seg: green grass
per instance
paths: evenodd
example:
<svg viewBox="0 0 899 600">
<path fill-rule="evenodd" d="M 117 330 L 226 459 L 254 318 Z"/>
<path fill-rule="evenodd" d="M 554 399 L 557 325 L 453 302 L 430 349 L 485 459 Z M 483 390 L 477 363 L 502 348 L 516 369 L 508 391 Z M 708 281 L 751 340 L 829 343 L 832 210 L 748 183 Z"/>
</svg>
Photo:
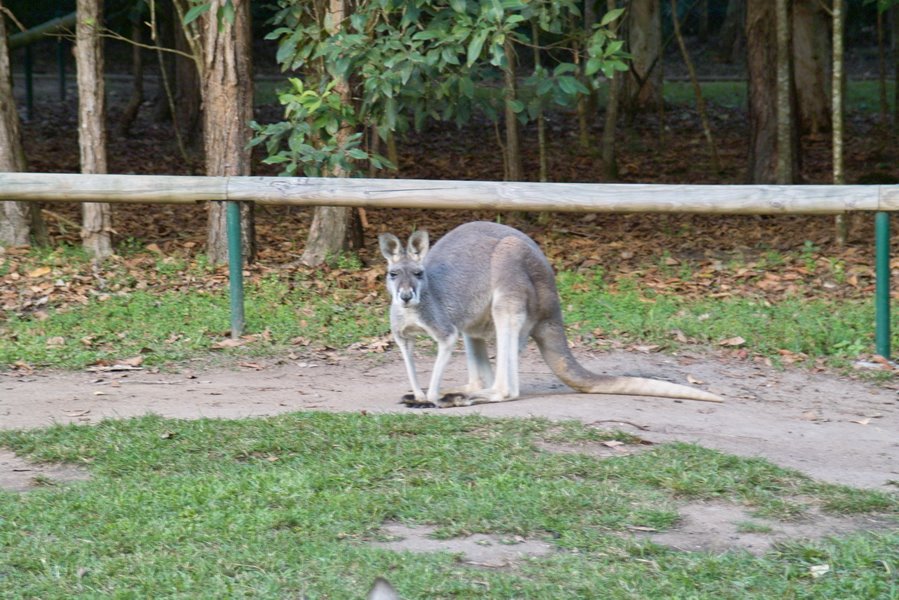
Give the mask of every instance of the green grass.
<svg viewBox="0 0 899 600">
<path fill-rule="evenodd" d="M 0 367 L 23 361 L 35 366 L 79 368 L 97 361 L 119 359 L 142 354 L 148 366 L 186 360 L 209 353 L 212 346 L 227 337 L 230 327 L 229 299 L 226 290 L 157 291 L 147 288 L 114 295 L 63 311 L 51 311 L 45 320 L 14 316 L 0 323 Z M 252 355 L 272 354 L 282 350 L 298 337 L 304 337 L 321 345 L 344 347 L 360 339 L 387 333 L 386 312 L 379 306 L 373 313 L 370 306 L 356 301 L 357 291 L 337 288 L 322 290 L 310 279 L 272 276 L 246 286 L 246 316 L 250 333 L 264 334 L 244 347 L 221 350 L 225 354 Z M 169 266 L 183 271 L 184 266 Z"/>
<path fill-rule="evenodd" d="M 821 484 L 758 459 L 742 459 L 684 444 L 660 446 L 644 453 L 601 460 L 582 455 L 553 454 L 538 450 L 535 443 L 562 435 L 584 440 L 622 436 L 591 431 L 576 423 L 410 415 L 294 414 L 248 421 L 176 421 L 153 417 L 23 432 L 0 432 L 0 443 L 38 460 L 75 462 L 89 467 L 94 479 L 65 486 L 42 487 L 26 494 L 0 493 L 0 596 L 7 598 L 297 598 L 359 598 L 378 574 L 390 578 L 404 597 L 563 598 L 896 598 L 898 593 L 899 534 L 889 530 L 784 546 L 766 555 L 682 553 L 627 536 L 630 527 L 669 528 L 676 522 L 678 501 L 701 499 L 727 500 L 770 513 L 789 503 L 799 515 L 810 506 L 898 514 L 896 496 Z M 539 537 L 550 541 L 559 551 L 548 557 L 531 559 L 512 569 L 488 570 L 463 567 L 448 553 L 416 555 L 373 548 L 365 544 L 388 521 L 437 526 L 440 537 L 479 532 Z M 828 564 L 832 571 L 822 578 L 810 578 L 809 566 Z"/>
<path fill-rule="evenodd" d="M 695 298 L 660 293 L 631 278 L 608 279 L 601 270 L 577 274 L 562 271 L 557 278 L 570 331 L 588 343 L 599 330 L 606 337 L 659 346 L 672 351 L 683 345 L 676 338 L 686 336 L 692 343 L 715 347 L 722 339 L 744 337 L 746 350 L 779 361 L 783 351 L 843 368 L 859 356 L 873 351 L 873 302 L 789 296 L 772 303 L 761 297 Z M 204 284 L 214 275 L 206 265 L 178 259 L 158 260 L 152 280 L 138 288 L 133 271 L 109 269 L 103 294 L 89 296 L 86 304 L 72 303 L 60 310 L 49 306 L 42 314 L 8 315 L 0 323 L 0 370 L 20 361 L 36 367 L 79 369 L 91 364 L 142 355 L 146 365 L 161 365 L 209 356 L 216 344 L 227 338 L 230 324 L 228 295 L 224 286 Z M 275 355 L 285 352 L 295 341 L 338 348 L 388 333 L 386 291 L 359 288 L 359 282 L 343 272 L 337 264 L 337 271 L 314 273 L 277 273 L 251 279 L 246 286 L 246 321 L 250 338 L 244 346 L 215 350 L 221 354 L 244 357 Z M 44 257 L 37 251 L 28 266 L 88 263 L 86 258 L 57 252 Z M 689 281 L 692 277 L 690 265 L 668 266 L 660 259 L 659 273 Z M 790 258 L 771 250 L 760 259 L 759 267 L 782 265 Z M 837 281 L 841 275 L 841 265 L 833 264 L 828 272 Z M 895 345 L 899 345 L 899 314 L 894 321 Z M 62 271 L 60 278 L 68 276 L 75 271 Z"/>
<path fill-rule="evenodd" d="M 663 294 L 641 287 L 633 280 L 621 280 L 611 290 L 601 274 L 588 275 L 563 273 L 559 277 L 559 286 L 567 311 L 566 318 L 573 331 L 588 335 L 597 328 L 611 337 L 622 337 L 671 349 L 680 347 L 672 332 L 678 331 L 699 343 L 713 345 L 730 338 L 743 337 L 747 350 L 779 360 L 781 350 L 808 355 L 809 359 L 824 358 L 833 366 L 843 366 L 863 352 L 873 351 L 873 301 L 812 299 L 797 297 L 787 297 L 777 302 L 745 296 L 725 298 L 686 299 L 675 294 Z M 899 320 L 894 320 L 893 331 L 899 326 Z"/>
</svg>

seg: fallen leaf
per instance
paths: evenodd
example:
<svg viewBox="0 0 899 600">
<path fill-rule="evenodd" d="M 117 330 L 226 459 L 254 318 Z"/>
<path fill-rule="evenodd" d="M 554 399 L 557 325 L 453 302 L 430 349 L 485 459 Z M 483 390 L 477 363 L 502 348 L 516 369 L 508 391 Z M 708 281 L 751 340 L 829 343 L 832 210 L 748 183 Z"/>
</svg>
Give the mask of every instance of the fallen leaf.
<svg viewBox="0 0 899 600">
<path fill-rule="evenodd" d="M 699 385 L 704 384 L 704 381 L 698 379 L 689 374 L 688 374 L 686 378 L 688 382 L 695 385 Z"/>
<path fill-rule="evenodd" d="M 81 417 L 86 415 L 90 413 L 92 411 L 89 409 L 85 409 L 83 410 L 69 411 L 65 412 L 66 415 L 70 417 Z"/>
<path fill-rule="evenodd" d="M 855 420 L 850 420 L 851 423 L 854 423 L 859 424 L 865 426 L 869 424 L 871 420 L 870 418 L 865 418 L 861 419 Z"/>
<path fill-rule="evenodd" d="M 617 448 L 625 445 L 625 443 L 620 441 L 614 440 L 607 440 L 609 441 L 605 441 L 601 442 L 602 445 L 611 448 Z"/>
<path fill-rule="evenodd" d="M 46 342 L 46 347 L 51 348 L 56 348 L 64 346 L 66 342 L 65 338 L 61 336 L 50 337 Z"/>
<path fill-rule="evenodd" d="M 51 268 L 46 266 L 40 267 L 28 272 L 28 277 L 33 278 L 37 278 L 42 277 L 47 275 L 51 273 Z"/>
<path fill-rule="evenodd" d="M 718 342 L 720 346 L 736 347 L 744 345 L 746 341 L 743 337 L 735 336 L 736 337 L 727 338 Z"/>
</svg>

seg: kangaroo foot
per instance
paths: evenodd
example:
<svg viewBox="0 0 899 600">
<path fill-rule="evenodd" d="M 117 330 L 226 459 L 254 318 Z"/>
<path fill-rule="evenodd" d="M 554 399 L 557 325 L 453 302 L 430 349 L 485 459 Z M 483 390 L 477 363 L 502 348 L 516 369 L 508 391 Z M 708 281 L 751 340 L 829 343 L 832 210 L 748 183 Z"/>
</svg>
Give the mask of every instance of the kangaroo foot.
<svg viewBox="0 0 899 600">
<path fill-rule="evenodd" d="M 438 405 L 425 399 L 417 399 L 415 395 L 410 393 L 402 396 L 400 403 L 405 405 L 410 408 L 434 408 Z"/>
<path fill-rule="evenodd" d="M 446 408 L 470 406 L 472 404 L 470 395 L 463 393 L 447 393 L 438 401 L 437 406 L 440 408 Z"/>
</svg>

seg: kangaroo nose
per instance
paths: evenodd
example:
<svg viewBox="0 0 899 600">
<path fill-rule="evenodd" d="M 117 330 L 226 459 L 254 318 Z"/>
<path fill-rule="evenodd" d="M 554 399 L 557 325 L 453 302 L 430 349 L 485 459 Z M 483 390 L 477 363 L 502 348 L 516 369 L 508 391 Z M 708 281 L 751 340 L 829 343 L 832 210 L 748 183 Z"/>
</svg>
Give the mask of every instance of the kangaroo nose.
<svg viewBox="0 0 899 600">
<path fill-rule="evenodd" d="M 403 302 L 406 303 L 410 302 L 413 298 L 414 296 L 412 292 L 412 291 L 407 290 L 400 293 L 400 297 Z"/>
</svg>

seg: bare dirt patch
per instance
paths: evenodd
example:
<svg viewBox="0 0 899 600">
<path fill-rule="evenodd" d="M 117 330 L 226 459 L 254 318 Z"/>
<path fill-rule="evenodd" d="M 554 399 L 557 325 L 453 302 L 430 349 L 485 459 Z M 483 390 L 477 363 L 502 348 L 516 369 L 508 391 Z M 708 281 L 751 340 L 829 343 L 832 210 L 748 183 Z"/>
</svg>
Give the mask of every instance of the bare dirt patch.
<svg viewBox="0 0 899 600">
<path fill-rule="evenodd" d="M 532 348 L 523 354 L 521 372 L 523 397 L 520 401 L 445 410 L 427 409 L 421 412 L 450 416 L 476 414 L 493 417 L 541 417 L 557 420 L 574 419 L 597 427 L 626 431 L 651 444 L 682 440 L 741 456 L 760 457 L 824 481 L 891 492 L 899 491 L 899 401 L 896 390 L 835 375 L 795 369 L 781 371 L 747 361 L 683 353 L 678 356 L 616 352 L 605 354 L 578 353 L 586 366 L 599 373 L 650 376 L 687 384 L 688 379 L 705 381 L 705 388 L 726 397 L 723 405 L 655 398 L 576 394 L 558 381 Z M 108 418 L 125 418 L 151 413 L 173 418 L 248 418 L 295 411 L 409 412 L 397 402 L 408 386 L 399 353 L 375 356 L 344 353 L 315 358 L 283 359 L 212 367 L 201 365 L 172 372 L 135 371 L 120 373 L 60 372 L 0 373 L 0 428 L 34 428 L 59 423 L 92 424 Z M 691 551 L 718 551 L 737 548 L 759 553 L 786 539 L 813 539 L 847 532 L 896 525 L 894 520 L 826 515 L 810 511 L 807 519 L 795 522 L 766 521 L 748 514 L 742 507 L 707 503 L 684 505 L 681 524 L 668 532 L 641 532 L 660 544 Z M 393 549 L 460 552 L 463 562 L 499 569 L 545 550 L 539 541 L 474 536 L 459 540 L 431 539 L 432 530 L 413 530 L 389 524 L 383 532 L 396 540 L 382 542 Z M 63 481 L 84 476 L 70 467 L 31 465 L 8 453 L 0 455 L 0 488 L 30 490 L 36 481 Z M 613 446 L 553 439 L 543 450 L 588 453 L 602 458 L 641 450 L 644 445 Z M 447 371 L 447 386 L 466 381 L 464 362 L 459 356 Z M 429 364 L 432 357 L 422 356 L 421 365 Z"/>
<path fill-rule="evenodd" d="M 687 353 L 676 356 L 634 353 L 580 354 L 585 365 L 599 373 L 651 376 L 687 384 L 689 376 L 727 399 L 723 405 L 655 398 L 576 394 L 560 383 L 532 348 L 523 354 L 521 372 L 523 397 L 519 401 L 444 410 L 430 409 L 423 411 L 448 416 L 475 414 L 493 417 L 542 417 L 558 420 L 572 419 L 632 433 L 650 442 L 686 441 L 741 456 L 761 457 L 824 481 L 895 492 L 899 478 L 899 401 L 895 388 L 873 385 L 839 376 L 797 369 L 777 370 L 745 360 L 715 358 Z M 397 402 L 408 387 L 399 353 L 372 356 L 345 353 L 326 360 L 275 360 L 244 365 L 184 368 L 177 372 L 84 373 L 70 372 L 0 373 L 0 428 L 32 428 L 58 423 L 95 423 L 106 418 L 124 418 L 152 413 L 175 418 L 244 418 L 304 410 L 388 412 L 409 411 Z M 447 372 L 446 385 L 465 382 L 464 361 L 458 356 Z M 424 355 L 419 364 L 428 365 L 432 359 Z"/>
<path fill-rule="evenodd" d="M 38 487 L 64 484 L 69 482 L 86 480 L 91 477 L 86 470 L 67 464 L 45 464 L 28 462 L 9 451 L 0 448 L 0 490 L 19 492 L 27 492 Z"/>
<path fill-rule="evenodd" d="M 460 562 L 471 566 L 489 568 L 508 568 L 528 558 L 548 555 L 556 550 L 552 544 L 540 540 L 524 538 L 517 536 L 501 536 L 481 534 L 474 534 L 460 538 L 438 539 L 434 537 L 437 528 L 426 526 L 409 526 L 397 523 L 388 523 L 383 526 L 380 532 L 386 539 L 372 541 L 369 545 L 395 551 L 424 552 L 447 552 L 458 554 Z"/>
<path fill-rule="evenodd" d="M 637 537 L 648 539 L 658 544 L 689 552 L 722 552 L 736 549 L 762 555 L 778 543 L 801 540 L 813 540 L 861 531 L 872 531 L 887 528 L 896 529 L 899 525 L 895 519 L 874 515 L 861 515 L 853 516 L 831 515 L 812 509 L 804 519 L 793 521 L 777 521 L 754 516 L 743 507 L 727 503 L 713 502 L 696 502 L 679 507 L 680 521 L 676 527 L 662 532 L 638 532 Z"/>
</svg>

